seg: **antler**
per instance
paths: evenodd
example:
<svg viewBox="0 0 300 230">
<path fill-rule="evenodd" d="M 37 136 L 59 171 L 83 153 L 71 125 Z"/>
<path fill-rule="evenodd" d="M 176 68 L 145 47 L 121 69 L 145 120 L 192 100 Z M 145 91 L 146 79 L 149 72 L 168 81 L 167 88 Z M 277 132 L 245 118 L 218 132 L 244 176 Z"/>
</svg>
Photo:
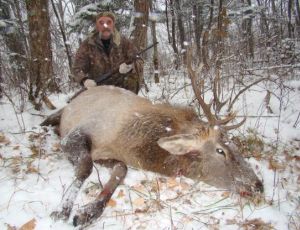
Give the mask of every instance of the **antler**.
<svg viewBox="0 0 300 230">
<path fill-rule="evenodd" d="M 196 71 L 192 68 L 192 56 L 190 51 L 189 50 L 187 57 L 187 66 L 188 74 L 191 80 L 193 90 L 198 101 L 210 125 L 215 126 L 215 125 L 222 126 L 226 130 L 235 129 L 242 125 L 246 120 L 246 117 L 240 122 L 237 124 L 229 126 L 224 126 L 231 121 L 236 117 L 236 113 L 230 113 L 226 118 L 222 119 L 217 119 L 215 115 L 211 112 L 211 103 L 207 104 L 202 96 L 201 88 L 199 87 L 198 87 L 196 75 L 203 69 L 203 63 L 202 65 L 200 64 Z"/>
</svg>

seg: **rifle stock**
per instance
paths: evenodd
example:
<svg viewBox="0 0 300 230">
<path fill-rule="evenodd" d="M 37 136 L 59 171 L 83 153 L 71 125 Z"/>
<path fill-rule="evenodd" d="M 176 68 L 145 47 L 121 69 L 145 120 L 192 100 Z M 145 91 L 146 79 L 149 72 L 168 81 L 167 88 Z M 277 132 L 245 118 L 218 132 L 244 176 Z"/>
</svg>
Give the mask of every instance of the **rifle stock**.
<svg viewBox="0 0 300 230">
<path fill-rule="evenodd" d="M 114 74 L 118 72 L 118 69 L 114 69 L 114 72 L 113 70 L 108 72 L 108 73 L 102 75 L 96 78 L 95 81 L 97 84 L 98 85 L 102 84 L 101 83 L 109 78 Z"/>
</svg>

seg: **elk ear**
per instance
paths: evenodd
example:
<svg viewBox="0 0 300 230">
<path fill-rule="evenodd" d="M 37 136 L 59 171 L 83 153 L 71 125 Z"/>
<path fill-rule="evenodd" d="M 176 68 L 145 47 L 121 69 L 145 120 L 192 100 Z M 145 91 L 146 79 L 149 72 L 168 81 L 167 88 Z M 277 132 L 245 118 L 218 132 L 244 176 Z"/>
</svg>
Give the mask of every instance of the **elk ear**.
<svg viewBox="0 0 300 230">
<path fill-rule="evenodd" d="M 157 142 L 160 147 L 164 149 L 170 153 L 174 155 L 183 155 L 192 152 L 197 151 L 198 136 L 190 134 L 180 134 L 176 135 L 172 135 L 174 136 L 160 138 Z"/>
</svg>

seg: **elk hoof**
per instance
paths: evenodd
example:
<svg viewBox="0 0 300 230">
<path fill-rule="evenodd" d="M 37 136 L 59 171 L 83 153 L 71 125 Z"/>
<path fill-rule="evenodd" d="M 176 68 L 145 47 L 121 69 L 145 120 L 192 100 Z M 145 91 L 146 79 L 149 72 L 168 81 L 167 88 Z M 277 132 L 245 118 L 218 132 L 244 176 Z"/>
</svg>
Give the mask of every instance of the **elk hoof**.
<svg viewBox="0 0 300 230">
<path fill-rule="evenodd" d="M 63 210 L 64 211 L 55 211 L 50 214 L 51 218 L 56 221 L 59 220 L 64 220 L 66 221 L 69 217 L 70 212 L 67 212 Z"/>
<path fill-rule="evenodd" d="M 85 225 L 89 223 L 91 221 L 92 217 L 92 216 L 87 213 L 82 213 L 75 215 L 73 218 L 73 226 Z"/>
<path fill-rule="evenodd" d="M 75 227 L 80 225 L 84 226 L 89 224 L 93 222 L 92 221 L 99 217 L 103 212 L 103 206 L 102 202 L 98 202 L 92 202 L 86 205 L 81 209 L 77 211 L 77 213 L 73 218 L 73 226 L 75 226 Z"/>
</svg>

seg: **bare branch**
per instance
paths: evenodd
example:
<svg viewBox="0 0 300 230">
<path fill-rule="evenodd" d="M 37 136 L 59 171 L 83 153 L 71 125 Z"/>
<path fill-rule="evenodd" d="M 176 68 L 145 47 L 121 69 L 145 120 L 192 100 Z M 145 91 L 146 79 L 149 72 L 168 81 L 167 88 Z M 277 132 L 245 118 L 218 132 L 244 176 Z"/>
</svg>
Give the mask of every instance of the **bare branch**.
<svg viewBox="0 0 300 230">
<path fill-rule="evenodd" d="M 231 110 L 233 106 L 233 105 L 239 97 L 240 95 L 253 86 L 259 83 L 260 82 L 261 82 L 268 79 L 269 78 L 263 78 L 259 79 L 251 84 L 247 86 L 240 91 L 238 93 L 233 100 L 232 100 L 227 109 L 227 112 L 231 111 Z"/>
<path fill-rule="evenodd" d="M 197 74 L 200 73 L 203 68 L 203 65 L 199 65 L 196 71 L 192 68 L 192 54 L 191 50 L 188 51 L 187 60 L 187 66 L 188 74 L 191 80 L 193 90 L 198 101 L 208 121 L 208 124 L 212 126 L 218 125 L 220 126 L 224 126 L 234 119 L 236 117 L 236 113 L 230 113 L 226 118 L 222 119 L 217 119 L 217 118 L 211 111 L 211 103 L 209 104 L 206 103 L 203 98 L 201 88 L 197 83 Z M 216 102 L 220 110 L 223 106 L 224 106 L 226 102 L 220 102 L 220 101 L 217 96 L 216 87 L 214 87 L 213 93 L 215 102 Z M 239 123 L 235 125 L 224 127 L 225 130 L 229 130 L 242 125 L 245 121 L 245 119 Z"/>
</svg>

